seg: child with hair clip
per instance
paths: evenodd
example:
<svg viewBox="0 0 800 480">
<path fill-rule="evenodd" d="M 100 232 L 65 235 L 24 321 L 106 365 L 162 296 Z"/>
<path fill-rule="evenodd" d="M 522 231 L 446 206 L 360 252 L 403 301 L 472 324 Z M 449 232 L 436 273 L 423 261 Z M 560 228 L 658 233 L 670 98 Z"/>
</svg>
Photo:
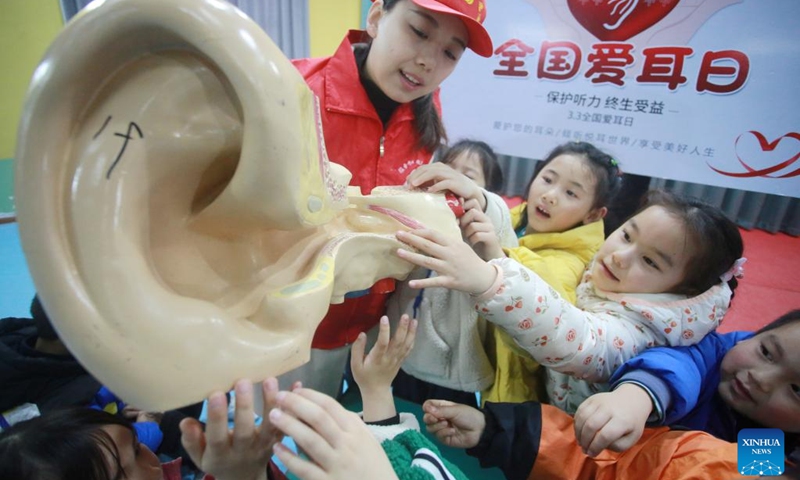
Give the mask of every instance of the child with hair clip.
<svg viewBox="0 0 800 480">
<path fill-rule="evenodd" d="M 460 220 L 464 234 L 482 260 L 508 258 L 532 270 L 567 301 L 575 303 L 575 292 L 584 270 L 603 242 L 603 221 L 607 205 L 619 189 L 621 181 L 618 163 L 609 155 L 587 142 L 568 142 L 553 149 L 537 166 L 527 190 L 527 201 L 511 210 L 511 226 L 516 234 L 508 233 L 512 240 L 497 241 L 505 227 L 497 221 L 498 215 L 492 213 L 491 197 L 474 188 L 467 188 L 450 172 L 434 164 L 420 168 L 409 177 L 410 186 L 427 187 L 429 191 L 450 190 L 464 198 L 467 212 Z M 517 402 L 529 400 L 544 400 L 544 374 L 536 361 L 501 330 L 489 324 L 488 333 L 482 333 L 486 328 L 474 308 L 474 300 L 462 292 L 434 289 L 430 295 L 431 327 L 423 323 L 418 347 L 402 368 L 407 372 L 435 383 L 482 374 L 489 379 L 480 385 L 483 400 Z M 444 348 L 440 345 L 447 345 L 453 353 L 450 358 L 464 358 L 463 365 L 450 361 L 437 361 L 431 355 Z M 442 380 L 431 375 L 444 366 L 451 373 Z M 410 277 L 402 287 L 412 290 L 421 278 Z M 493 209 L 507 210 L 500 200 L 501 206 Z M 464 304 L 458 310 L 451 306 Z M 449 300 L 436 302 L 437 297 Z"/>
<path fill-rule="evenodd" d="M 737 459 L 737 434 L 743 428 L 776 428 L 785 431 L 784 452 L 789 457 L 796 446 L 800 428 L 800 311 L 794 309 L 756 332 L 711 333 L 695 345 L 684 347 L 655 347 L 626 362 L 612 377 L 613 392 L 597 394 L 584 402 L 573 419 L 555 408 L 535 402 L 520 404 L 486 404 L 482 411 L 445 401 L 431 400 L 424 405 L 424 421 L 431 432 L 447 445 L 469 449 L 467 453 L 480 459 L 481 466 L 499 466 L 509 479 L 573 478 L 577 479 L 706 478 L 740 478 Z M 787 458 L 786 471 L 777 472 L 796 479 L 799 473 L 791 458 Z M 646 423 L 665 426 L 645 428 Z"/>
<path fill-rule="evenodd" d="M 463 139 L 448 147 L 443 147 L 443 152 L 438 156 L 437 161 L 449 166 L 458 172 L 463 174 L 481 188 L 498 195 L 504 183 L 503 173 L 494 150 L 485 142 L 472 139 Z"/>
<path fill-rule="evenodd" d="M 70 407 L 50 411 L 39 417 L 16 424 L 0 433 L 0 478 L 19 480 L 116 480 L 120 479 L 143 480 L 178 480 L 182 479 L 180 458 L 163 464 L 149 448 L 140 442 L 131 424 L 125 420 L 108 412 L 80 407 Z M 184 419 L 181 423 L 183 445 L 197 466 L 208 474 L 203 478 L 212 480 L 285 480 L 283 473 L 270 461 L 273 445 L 281 440 L 282 434 L 266 422 L 259 426 L 255 425 L 253 385 L 249 380 L 239 380 L 235 386 L 236 398 L 233 430 L 229 430 L 227 401 L 224 393 L 217 392 L 208 397 L 208 419 L 204 430 L 196 419 Z M 265 414 L 275 405 L 278 383 L 273 377 L 262 384 Z"/>
<path fill-rule="evenodd" d="M 722 275 L 737 267 L 744 248 L 739 230 L 719 209 L 701 202 L 659 191 L 652 191 L 642 209 L 619 228 L 603 243 L 577 289 L 577 301 L 574 306 L 540 276 L 512 258 L 501 257 L 486 262 L 470 248 L 427 230 L 397 233 L 397 238 L 422 253 L 399 249 L 397 255 L 415 264 L 436 270 L 439 276 L 410 282 L 413 288 L 442 287 L 456 289 L 471 294 L 481 315 L 513 338 L 516 344 L 547 369 L 547 393 L 551 402 L 569 413 L 574 413 L 580 403 L 591 395 L 608 389 L 607 381 L 618 367 L 647 348 L 662 345 L 677 346 L 695 344 L 717 327 L 728 308 L 737 279 L 719 280 Z M 536 215 L 547 216 L 537 208 Z"/>
<path fill-rule="evenodd" d="M 331 397 L 303 387 L 290 392 L 280 392 L 276 397 L 278 406 L 269 413 L 269 421 L 282 432 L 293 439 L 310 459 L 305 459 L 282 445 L 275 444 L 275 453 L 288 470 L 300 479 L 315 480 L 343 480 L 371 478 L 410 480 L 467 479 L 456 466 L 441 458 L 435 445 L 419 431 L 419 422 L 413 414 L 397 412 L 392 394 L 391 382 L 413 346 L 418 322 L 404 315 L 399 322 L 394 335 L 390 340 L 390 325 L 387 317 L 382 317 L 377 342 L 366 355 L 367 334 L 361 333 L 352 347 L 351 368 L 362 395 L 363 411 L 361 415 L 348 411 Z"/>
<path fill-rule="evenodd" d="M 361 187 L 362 193 L 368 194 L 378 185 L 402 185 L 412 170 L 430 162 L 433 154 L 447 139 L 440 115 L 439 86 L 454 70 L 467 49 L 486 57 L 492 54 L 492 40 L 482 24 L 487 12 L 485 0 L 374 0 L 367 14 L 365 31 L 351 31 L 331 57 L 292 61 L 320 102 L 319 111 L 327 153 L 330 160 L 347 168 L 353 175 L 350 185 Z M 384 312 L 387 295 L 394 290 L 394 279 L 382 279 L 368 290 L 348 294 L 342 304 L 332 305 L 317 329 L 312 344 L 311 361 L 281 378 L 302 380 L 306 385 L 335 396 L 340 393 L 343 374 L 351 344 L 358 334 L 375 326 Z"/>
</svg>

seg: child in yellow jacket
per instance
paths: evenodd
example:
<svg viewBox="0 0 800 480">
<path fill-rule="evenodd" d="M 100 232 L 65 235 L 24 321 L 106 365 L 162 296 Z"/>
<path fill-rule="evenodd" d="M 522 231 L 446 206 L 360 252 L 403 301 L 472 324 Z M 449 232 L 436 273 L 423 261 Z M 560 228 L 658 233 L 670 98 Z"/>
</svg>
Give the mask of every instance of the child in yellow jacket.
<svg viewBox="0 0 800 480">
<path fill-rule="evenodd" d="M 584 271 L 604 240 L 603 218 L 607 212 L 607 205 L 620 188 L 621 183 L 619 166 L 615 159 L 586 142 L 569 142 L 555 148 L 538 166 L 528 188 L 527 201 L 511 210 L 512 224 L 519 240 L 519 247 L 504 250 L 506 256 L 533 270 L 565 299 L 574 304 L 576 299 L 576 290 Z M 504 332 L 490 324 L 492 332 L 488 339 L 487 352 L 495 367 L 495 379 L 492 385 L 482 392 L 482 401 L 517 403 L 532 400 L 546 401 L 543 372 L 538 363 L 518 347 Z"/>
</svg>

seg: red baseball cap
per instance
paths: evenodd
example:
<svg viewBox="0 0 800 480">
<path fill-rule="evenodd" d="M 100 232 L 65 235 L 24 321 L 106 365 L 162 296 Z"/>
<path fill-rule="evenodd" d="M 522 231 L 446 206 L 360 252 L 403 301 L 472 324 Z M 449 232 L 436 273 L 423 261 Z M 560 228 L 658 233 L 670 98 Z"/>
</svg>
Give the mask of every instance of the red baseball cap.
<svg viewBox="0 0 800 480">
<path fill-rule="evenodd" d="M 493 45 L 490 35 L 482 24 L 486 16 L 486 6 L 484 0 L 410 0 L 415 4 L 423 8 L 436 12 L 447 14 L 454 15 L 460 18 L 464 24 L 468 32 L 469 37 L 467 47 L 471 49 L 477 54 L 484 57 L 490 57 L 493 52 Z"/>
</svg>

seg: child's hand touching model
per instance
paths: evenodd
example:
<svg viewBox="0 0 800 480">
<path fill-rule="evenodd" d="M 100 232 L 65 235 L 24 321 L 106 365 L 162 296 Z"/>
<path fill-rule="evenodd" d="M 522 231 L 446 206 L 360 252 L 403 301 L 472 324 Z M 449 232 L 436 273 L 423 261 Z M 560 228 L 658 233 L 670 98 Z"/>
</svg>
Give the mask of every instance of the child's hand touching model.
<svg viewBox="0 0 800 480">
<path fill-rule="evenodd" d="M 462 200 L 464 204 L 471 200 L 475 201 L 483 212 L 486 208 L 486 200 L 482 188 L 474 181 L 450 166 L 442 163 L 434 163 L 418 167 L 409 175 L 406 181 L 406 185 L 412 188 L 423 189 L 428 192 L 435 193 L 451 192 Z"/>
<path fill-rule="evenodd" d="M 743 245 L 738 227 L 717 208 L 694 200 L 656 191 L 649 195 L 647 204 L 603 242 L 578 287 L 576 305 L 570 304 L 539 271 L 533 271 L 510 256 L 485 262 L 469 247 L 427 230 L 397 232 L 397 238 L 416 250 L 399 249 L 397 255 L 410 262 L 438 272 L 438 277 L 408 281 L 412 288 L 442 287 L 456 289 L 473 295 L 475 309 L 488 321 L 500 328 L 525 353 L 548 368 L 547 394 L 552 402 L 571 414 L 587 397 L 609 389 L 605 383 L 619 366 L 648 348 L 661 345 L 693 345 L 716 328 L 727 310 L 740 273 L 729 274 L 742 260 Z M 543 223 L 554 218 L 542 218 Z"/>
<path fill-rule="evenodd" d="M 268 479 L 266 466 L 269 462 L 275 444 L 281 441 L 282 433 L 267 421 L 262 422 L 260 426 L 255 426 L 253 383 L 247 380 L 239 380 L 235 385 L 235 403 L 234 426 L 231 431 L 228 426 L 228 407 L 224 392 L 213 393 L 208 399 L 208 417 L 204 432 L 201 423 L 194 419 L 188 418 L 181 421 L 182 442 L 188 454 L 200 469 L 220 480 L 264 480 Z M 274 377 L 264 381 L 261 386 L 264 400 L 263 414 L 265 417 L 276 404 L 276 396 L 278 392 L 278 382 Z"/>
<path fill-rule="evenodd" d="M 481 210 L 476 201 L 471 200 L 463 204 L 466 212 L 459 220 L 464 237 L 471 246 L 477 255 L 483 260 L 488 261 L 497 258 L 505 258 L 505 254 L 493 223 L 489 216 Z"/>
<path fill-rule="evenodd" d="M 409 281 L 409 286 L 420 289 L 424 288 L 439 287 L 458 290 L 475 296 L 487 291 L 494 283 L 498 273 L 492 266 L 480 258 L 469 245 L 461 241 L 450 239 L 432 230 L 423 229 L 410 232 L 398 231 L 396 234 L 398 239 L 417 250 L 424 252 L 424 254 L 404 249 L 398 249 L 397 254 L 402 258 L 417 265 L 437 272 L 438 276 L 422 279 Z"/>
<path fill-rule="evenodd" d="M 390 480 L 398 478 L 380 444 L 358 414 L 347 410 L 333 398 L 310 389 L 301 388 L 291 392 L 280 392 L 278 396 L 278 407 L 269 413 L 269 420 L 284 433 L 292 438 L 300 449 L 308 455 L 309 460 L 297 455 L 282 444 L 276 444 L 274 450 L 279 460 L 298 478 L 306 480 L 343 480 L 377 478 Z"/>
</svg>

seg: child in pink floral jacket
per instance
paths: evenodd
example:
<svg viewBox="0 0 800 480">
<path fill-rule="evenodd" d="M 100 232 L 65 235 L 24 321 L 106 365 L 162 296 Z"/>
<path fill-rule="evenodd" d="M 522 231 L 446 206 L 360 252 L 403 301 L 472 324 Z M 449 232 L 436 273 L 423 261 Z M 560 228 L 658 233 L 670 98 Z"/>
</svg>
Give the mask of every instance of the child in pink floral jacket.
<svg viewBox="0 0 800 480">
<path fill-rule="evenodd" d="M 576 306 L 571 305 L 535 273 L 508 257 L 484 262 L 467 245 L 461 246 L 429 231 L 398 233 L 398 239 L 423 252 L 397 251 L 402 258 L 438 271 L 438 277 L 412 282 L 414 288 L 441 287 L 457 289 L 473 295 L 476 307 L 484 317 L 510 335 L 519 347 L 548 369 L 548 394 L 553 404 L 572 414 L 589 395 L 607 390 L 606 382 L 617 367 L 643 350 L 658 345 L 690 345 L 717 328 L 729 305 L 741 269 L 743 246 L 739 230 L 718 208 L 663 192 L 651 192 L 646 205 L 607 239 L 585 272 L 578 288 Z"/>
</svg>

